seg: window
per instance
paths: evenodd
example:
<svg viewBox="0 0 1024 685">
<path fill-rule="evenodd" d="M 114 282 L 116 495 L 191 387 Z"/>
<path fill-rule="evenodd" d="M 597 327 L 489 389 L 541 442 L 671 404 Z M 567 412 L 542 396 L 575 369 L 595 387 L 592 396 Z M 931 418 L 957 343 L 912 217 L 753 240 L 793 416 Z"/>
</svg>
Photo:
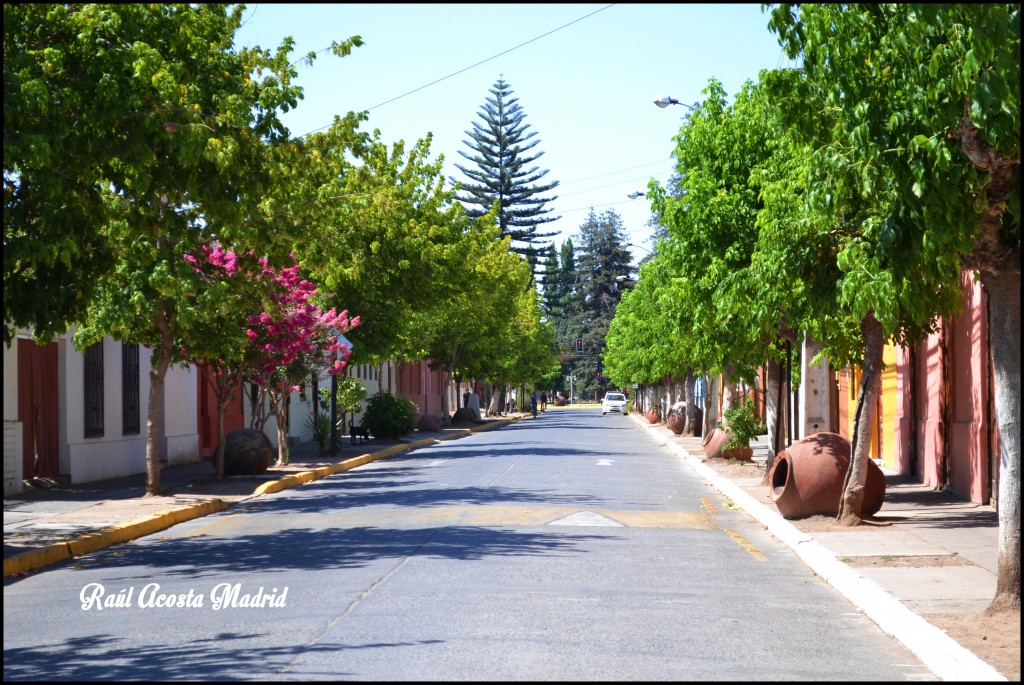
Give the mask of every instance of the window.
<svg viewBox="0 0 1024 685">
<path fill-rule="evenodd" d="M 140 386 L 139 351 L 139 344 L 122 344 L 122 379 L 123 435 L 138 435 L 140 431 Z"/>
<path fill-rule="evenodd" d="M 83 354 L 84 364 L 83 384 L 84 388 L 84 437 L 88 438 L 104 436 L 103 359 L 103 345 L 102 341 L 89 346 Z"/>
</svg>

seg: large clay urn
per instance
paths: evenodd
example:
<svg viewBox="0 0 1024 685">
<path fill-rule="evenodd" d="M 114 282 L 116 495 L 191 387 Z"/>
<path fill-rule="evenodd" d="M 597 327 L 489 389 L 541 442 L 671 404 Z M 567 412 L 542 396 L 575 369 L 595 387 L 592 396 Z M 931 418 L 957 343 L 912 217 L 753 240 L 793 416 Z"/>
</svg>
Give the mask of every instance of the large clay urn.
<svg viewBox="0 0 1024 685">
<path fill-rule="evenodd" d="M 846 473 L 850 464 L 851 443 L 840 435 L 829 432 L 820 432 L 801 439 L 778 453 L 769 474 L 769 496 L 785 519 L 794 519 L 817 515 L 837 515 Z M 875 462 L 869 459 L 867 463 L 868 470 L 862 514 L 871 517 L 880 510 L 884 499 L 886 484 L 884 474 Z"/>
<path fill-rule="evenodd" d="M 702 438 L 702 444 L 706 458 L 739 459 L 745 461 L 752 461 L 753 455 L 753 449 L 748 446 L 733 448 L 727 450 L 725 447 L 731 436 L 728 432 L 720 428 L 714 428 Z"/>
<path fill-rule="evenodd" d="M 646 417 L 650 424 L 654 424 L 658 423 L 658 412 L 652 409 L 646 413 Z"/>
<path fill-rule="evenodd" d="M 685 404 L 681 403 L 676 403 L 670 410 L 668 414 L 666 423 L 668 428 L 676 435 L 682 434 L 685 428 L 686 421 L 685 414 Z"/>
</svg>

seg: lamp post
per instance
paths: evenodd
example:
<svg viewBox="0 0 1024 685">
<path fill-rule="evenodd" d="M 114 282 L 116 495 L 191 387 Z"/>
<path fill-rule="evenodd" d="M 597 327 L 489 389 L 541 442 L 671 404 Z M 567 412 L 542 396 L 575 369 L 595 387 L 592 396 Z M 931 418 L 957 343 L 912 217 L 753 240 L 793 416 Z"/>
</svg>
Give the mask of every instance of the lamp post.
<svg viewBox="0 0 1024 685">
<path fill-rule="evenodd" d="M 645 197 L 645 193 L 640 191 L 635 191 L 630 193 L 626 196 L 630 199 L 636 199 L 640 197 Z"/>
<path fill-rule="evenodd" d="M 696 110 L 696 106 L 684 103 L 671 96 L 664 96 L 660 98 L 656 98 L 653 100 L 654 104 L 660 108 L 665 108 L 671 105 L 681 105 L 688 108 L 691 112 Z"/>
<path fill-rule="evenodd" d="M 573 382 L 577 377 L 571 374 L 568 377 L 570 384 L 570 393 L 569 400 L 571 404 L 574 400 L 574 395 Z"/>
</svg>

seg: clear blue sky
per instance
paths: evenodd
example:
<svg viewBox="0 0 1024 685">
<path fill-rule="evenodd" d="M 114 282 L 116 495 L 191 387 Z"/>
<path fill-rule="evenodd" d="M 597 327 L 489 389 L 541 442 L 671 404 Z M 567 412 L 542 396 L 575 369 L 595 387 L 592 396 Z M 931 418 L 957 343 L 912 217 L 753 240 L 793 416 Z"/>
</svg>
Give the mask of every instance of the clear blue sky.
<svg viewBox="0 0 1024 685">
<path fill-rule="evenodd" d="M 728 93 L 735 94 L 747 79 L 756 81 L 760 70 L 790 66 L 758 4 L 250 4 L 236 44 L 276 48 L 287 35 L 295 39 L 295 57 L 327 47 L 333 41 L 359 34 L 365 43 L 345 59 L 324 53 L 310 66 L 300 66 L 299 82 L 306 96 L 283 120 L 295 136 L 326 128 L 336 114 L 369 110 L 366 130 L 380 129 L 384 141 L 405 140 L 408 146 L 432 132 L 432 156 L 444 155 L 446 176 L 466 180 L 453 164 L 470 164 L 458 152 L 470 149 L 463 143 L 495 81 L 502 76 L 517 96 L 543 155 L 535 163 L 549 172 L 543 181 L 560 181 L 551 213 L 562 218 L 538 229 L 560 233 L 551 239 L 559 247 L 566 237 L 576 235 L 591 206 L 598 214 L 612 208 L 620 214 L 631 243 L 647 245 L 650 207 L 645 198 L 627 199 L 632 190 L 644 191 L 651 176 L 664 184 L 671 174 L 673 142 L 687 108 L 678 105 L 659 110 L 652 100 L 667 94 L 687 103 L 699 101 L 710 77 L 720 80 Z M 645 249 L 632 249 L 636 260 L 646 254 Z"/>
</svg>

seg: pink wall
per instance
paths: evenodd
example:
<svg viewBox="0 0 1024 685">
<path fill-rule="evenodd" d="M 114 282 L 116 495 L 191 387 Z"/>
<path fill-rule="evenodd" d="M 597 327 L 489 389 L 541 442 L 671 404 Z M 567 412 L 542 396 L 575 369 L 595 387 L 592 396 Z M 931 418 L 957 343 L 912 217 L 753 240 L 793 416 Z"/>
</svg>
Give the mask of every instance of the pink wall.
<svg viewBox="0 0 1024 685">
<path fill-rule="evenodd" d="M 928 337 L 927 341 L 919 347 L 916 356 L 914 399 L 917 446 L 918 475 L 923 483 L 938 488 L 945 484 L 945 452 L 943 408 L 943 394 L 945 387 L 943 380 L 944 345 L 943 340 L 945 323 L 940 323 L 939 330 Z"/>
<path fill-rule="evenodd" d="M 914 472 L 913 456 L 914 404 L 912 362 L 911 349 L 903 347 L 897 347 L 896 352 L 897 377 L 896 390 L 896 414 L 894 418 L 895 468 L 900 474 L 909 474 Z"/>
<path fill-rule="evenodd" d="M 951 415 L 949 459 L 950 463 L 949 475 L 951 487 L 956 494 L 976 502 L 986 502 L 988 498 L 989 473 L 987 435 L 989 428 L 987 400 L 988 373 L 987 328 L 985 296 L 980 284 L 974 283 L 969 273 L 965 273 L 960 282 L 965 294 L 965 308 L 962 314 L 953 319 L 951 327 Z"/>
</svg>

